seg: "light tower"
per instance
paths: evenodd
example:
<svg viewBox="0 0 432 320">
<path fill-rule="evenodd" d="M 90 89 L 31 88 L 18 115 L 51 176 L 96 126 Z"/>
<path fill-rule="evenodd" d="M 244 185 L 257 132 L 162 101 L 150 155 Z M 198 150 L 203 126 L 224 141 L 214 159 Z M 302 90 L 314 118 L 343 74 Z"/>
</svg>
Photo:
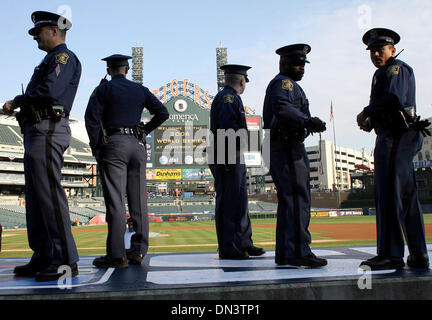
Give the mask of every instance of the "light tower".
<svg viewBox="0 0 432 320">
<path fill-rule="evenodd" d="M 218 92 L 222 90 L 224 88 L 225 84 L 224 72 L 219 68 L 222 66 L 226 64 L 227 64 L 227 48 L 223 48 L 221 41 L 219 47 L 220 48 L 216 48 L 216 52 L 217 72 L 217 86 Z"/>
<path fill-rule="evenodd" d="M 143 84 L 143 47 L 139 47 L 139 46 L 138 42 L 136 47 L 132 47 L 132 58 L 133 56 L 132 63 L 132 81 L 136 83 Z"/>
</svg>

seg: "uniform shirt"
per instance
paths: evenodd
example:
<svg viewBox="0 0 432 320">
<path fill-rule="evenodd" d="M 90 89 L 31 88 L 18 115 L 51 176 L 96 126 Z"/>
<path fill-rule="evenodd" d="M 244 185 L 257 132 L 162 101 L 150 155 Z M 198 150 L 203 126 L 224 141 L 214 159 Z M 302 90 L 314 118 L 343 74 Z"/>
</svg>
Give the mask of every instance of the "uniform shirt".
<svg viewBox="0 0 432 320">
<path fill-rule="evenodd" d="M 279 74 L 272 80 L 271 80 L 267 88 L 263 109 L 263 115 L 264 129 L 271 129 L 275 120 L 278 120 L 282 124 L 296 130 L 304 130 L 307 122 L 311 117 L 309 109 L 309 103 L 302 88 L 293 80 L 289 77 L 281 74 Z"/>
<path fill-rule="evenodd" d="M 102 123 L 105 129 L 129 128 L 140 124 L 143 110 L 146 107 L 154 117 L 144 126 L 145 134 L 148 134 L 169 118 L 169 114 L 165 106 L 145 87 L 129 80 L 123 75 L 118 75 L 113 77 L 111 81 L 102 84 L 97 87 L 92 94 L 89 100 L 85 115 L 85 122 L 90 141 L 90 145 L 93 150 L 100 147 L 102 135 Z"/>
<path fill-rule="evenodd" d="M 368 116 L 373 116 L 385 112 L 383 113 L 391 112 L 393 108 L 406 107 L 416 107 L 415 92 L 415 79 L 413 69 L 401 60 L 391 60 L 391 62 L 377 69 L 373 77 L 369 107 L 364 108 L 364 113 Z"/>
<path fill-rule="evenodd" d="M 225 130 L 232 129 L 237 132 L 240 129 L 247 129 L 246 118 L 243 104 L 241 99 L 236 90 L 229 86 L 225 86 L 215 97 L 211 105 L 210 116 L 210 129 L 213 134 L 213 147 L 214 145 L 215 155 L 217 151 L 217 129 L 223 129 Z M 228 157 L 228 138 L 225 139 L 225 156 Z M 236 146 L 236 150 L 240 150 L 243 146 L 237 139 Z"/>
<path fill-rule="evenodd" d="M 66 44 L 60 44 L 50 51 L 36 68 L 24 94 L 15 97 L 14 102 L 18 107 L 24 108 L 32 104 L 36 109 L 46 108 L 48 106 L 63 106 L 65 113 L 69 114 L 71 110 L 81 76 L 81 64 L 75 54 L 67 48 Z"/>
<path fill-rule="evenodd" d="M 233 129 L 236 131 L 242 128 L 247 129 L 245 113 L 243 104 L 241 99 L 236 90 L 229 86 L 225 86 L 215 97 L 212 103 L 210 113 L 210 129 L 214 135 L 217 129 Z"/>
</svg>

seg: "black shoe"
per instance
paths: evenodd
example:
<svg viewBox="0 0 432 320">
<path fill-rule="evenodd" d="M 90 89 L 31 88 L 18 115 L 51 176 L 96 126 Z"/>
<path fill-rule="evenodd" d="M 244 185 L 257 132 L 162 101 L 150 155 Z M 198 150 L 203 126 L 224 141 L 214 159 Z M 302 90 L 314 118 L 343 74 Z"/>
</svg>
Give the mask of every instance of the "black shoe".
<svg viewBox="0 0 432 320">
<path fill-rule="evenodd" d="M 327 265 L 327 260 L 325 259 L 316 257 L 313 253 L 311 253 L 307 255 L 302 257 L 293 258 L 289 258 L 278 256 L 276 256 L 275 260 L 276 264 L 281 265 L 303 266 L 315 268 L 318 267 L 322 267 Z"/>
<path fill-rule="evenodd" d="M 39 282 L 52 281 L 58 280 L 59 278 L 65 274 L 65 272 L 59 272 L 59 267 L 60 269 L 61 265 L 50 265 L 50 266 L 46 268 L 39 272 L 37 272 L 35 276 L 35 280 Z M 76 277 L 79 273 L 78 268 L 76 262 L 75 264 L 69 265 L 68 266 L 70 267 L 71 271 L 71 277 Z"/>
<path fill-rule="evenodd" d="M 425 255 L 409 255 L 407 259 L 407 265 L 412 268 L 427 269 L 429 269 L 429 258 L 427 254 L 423 254 Z"/>
<path fill-rule="evenodd" d="M 265 250 L 262 248 L 257 247 L 253 245 L 245 249 L 246 253 L 250 256 L 260 256 L 264 254 L 265 254 Z"/>
<path fill-rule="evenodd" d="M 132 264 L 140 265 L 145 255 L 137 253 L 127 252 L 127 260 Z"/>
<path fill-rule="evenodd" d="M 46 268 L 49 264 L 44 264 L 46 265 L 37 262 L 31 261 L 28 264 L 20 266 L 16 266 L 13 271 L 17 276 L 28 277 L 33 277 L 37 274 L 36 273 L 41 271 Z"/>
<path fill-rule="evenodd" d="M 227 254 L 225 253 L 219 254 L 219 259 L 224 260 L 242 260 L 249 259 L 249 254 L 246 252 L 239 252 L 234 254 L 235 253 Z"/>
<path fill-rule="evenodd" d="M 376 256 L 372 258 L 364 261 L 360 264 L 360 268 L 363 266 L 367 266 L 372 270 L 383 270 L 402 269 L 405 265 L 403 258 L 397 257 L 390 257 Z"/>
<path fill-rule="evenodd" d="M 124 258 L 110 258 L 110 257 L 106 255 L 94 259 L 93 264 L 95 266 L 98 268 L 115 268 L 119 269 L 128 267 L 128 261 Z"/>
</svg>

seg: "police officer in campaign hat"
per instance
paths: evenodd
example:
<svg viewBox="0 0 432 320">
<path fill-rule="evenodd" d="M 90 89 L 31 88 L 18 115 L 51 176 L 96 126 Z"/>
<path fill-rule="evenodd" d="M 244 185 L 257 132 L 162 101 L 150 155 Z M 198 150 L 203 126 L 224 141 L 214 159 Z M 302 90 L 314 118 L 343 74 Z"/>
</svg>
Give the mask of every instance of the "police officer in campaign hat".
<svg viewBox="0 0 432 320">
<path fill-rule="evenodd" d="M 146 177 L 146 168 L 147 156 L 145 139 L 148 134 L 168 119 L 169 114 L 166 108 L 146 87 L 126 79 L 129 68 L 128 60 L 133 57 L 116 54 L 102 59 L 107 62 L 107 72 L 111 77 L 111 81 L 103 81 L 93 92 L 89 100 L 85 115 L 85 121 L 91 147 L 99 166 L 106 207 L 106 220 L 108 224 L 108 233 L 106 255 L 95 259 L 92 263 L 99 268 L 124 268 L 128 266 L 128 262 L 134 264 L 140 264 L 148 249 L 149 233 L 147 210 Z M 126 194 L 130 217 L 132 221 L 135 233 L 131 239 L 130 249 L 126 252 L 124 238 L 126 222 L 125 199 Z M 141 121 L 141 116 L 144 108 L 148 109 L 153 116 L 151 120 L 144 125 Z"/>
<path fill-rule="evenodd" d="M 270 129 L 270 158 L 264 156 L 276 187 L 278 199 L 276 237 L 275 262 L 280 265 L 319 267 L 326 265 L 328 261 L 315 256 L 310 249 L 311 238 L 308 228 L 310 220 L 310 171 L 308 158 L 303 141 L 310 134 L 314 132 L 322 132 L 326 130 L 325 122 L 316 117 L 312 117 L 309 110 L 309 103 L 304 92 L 297 82 L 303 78 L 305 63 L 310 63 L 305 56 L 312 50 L 308 44 L 293 44 L 281 48 L 275 51 L 280 57 L 279 67 L 280 72 L 275 78 L 271 80 L 267 88 L 263 110 L 264 129 Z"/>
<path fill-rule="evenodd" d="M 32 77 L 26 89 L 22 94 L 7 102 L 3 108 L 6 113 L 12 114 L 14 109 L 20 108 L 20 112 L 16 116 L 24 136 L 24 163 L 26 206 L 26 214 L 29 246 L 34 251 L 30 261 L 27 265 L 15 267 L 14 273 L 19 276 L 35 276 L 37 281 L 48 281 L 57 279 L 63 274 L 58 272 L 59 265 L 70 265 L 72 277 L 78 274 L 77 263 L 79 259 L 75 243 L 72 235 L 68 204 L 65 192 L 61 185 L 61 170 L 63 163 L 63 154 L 70 144 L 71 134 L 68 119 L 76 93 L 81 74 L 81 65 L 76 55 L 65 44 L 66 33 L 71 27 L 71 22 L 66 18 L 50 12 L 38 11 L 30 15 L 35 26 L 30 29 L 29 33 L 37 43 L 39 49 L 48 52 L 43 60 L 35 69 Z"/>
<path fill-rule="evenodd" d="M 360 128 L 368 132 L 374 129 L 377 135 L 374 153 L 374 167 L 375 195 L 377 226 L 377 256 L 362 262 L 360 266 L 366 266 L 374 270 L 395 269 L 404 268 L 404 235 L 407 242 L 410 255 L 407 260 L 408 266 L 415 268 L 428 268 L 429 262 L 425 240 L 425 233 L 422 212 L 418 199 L 414 171 L 412 162 L 414 157 L 421 149 L 423 141 L 423 135 L 431 135 L 426 128 L 430 123 L 426 120 L 422 120 L 416 114 L 415 81 L 413 69 L 395 56 L 396 50 L 394 46 L 400 41 L 400 36 L 394 31 L 383 28 L 374 28 L 365 33 L 362 40 L 370 52 L 371 61 L 377 69 L 373 77 L 371 93 L 369 105 L 357 116 L 357 121 Z"/>
<path fill-rule="evenodd" d="M 250 256 L 259 256 L 265 253 L 264 249 L 253 246 L 251 225 L 248 208 L 248 198 L 246 180 L 246 167 L 243 154 L 247 132 L 245 112 L 240 96 L 244 91 L 248 81 L 247 72 L 251 67 L 240 65 L 228 64 L 221 67 L 225 75 L 225 87 L 215 97 L 211 105 L 210 118 L 210 128 L 213 138 L 213 151 L 209 153 L 209 166 L 214 178 L 216 197 L 215 219 L 220 259 L 246 259 Z M 230 134 L 234 137 L 229 138 Z"/>
</svg>

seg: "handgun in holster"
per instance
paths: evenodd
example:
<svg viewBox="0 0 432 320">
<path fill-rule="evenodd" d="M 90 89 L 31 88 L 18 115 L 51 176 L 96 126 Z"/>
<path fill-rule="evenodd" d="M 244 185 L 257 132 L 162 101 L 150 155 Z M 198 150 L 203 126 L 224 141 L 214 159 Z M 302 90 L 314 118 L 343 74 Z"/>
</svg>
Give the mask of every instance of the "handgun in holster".
<svg viewBox="0 0 432 320">
<path fill-rule="evenodd" d="M 283 124 L 279 121 L 273 116 L 273 118 L 271 124 L 271 139 L 276 133 L 281 138 L 282 142 L 284 145 L 288 145 L 292 144 L 293 141 L 303 142 L 307 136 L 307 131 L 305 128 L 301 129 L 288 128 L 288 126 Z"/>
<path fill-rule="evenodd" d="M 64 115 L 64 110 L 63 106 L 51 106 L 52 110 L 53 118 L 55 122 L 59 122 Z"/>
<path fill-rule="evenodd" d="M 146 133 L 144 127 L 144 123 L 142 122 L 140 122 L 140 124 L 135 126 L 134 128 L 135 136 L 138 140 L 145 144 L 146 144 Z"/>
<path fill-rule="evenodd" d="M 16 118 L 18 122 L 21 129 L 23 129 L 25 125 L 31 125 L 39 123 L 41 121 L 41 117 L 39 113 L 33 105 L 26 105 L 28 106 L 21 107 L 19 112 L 16 114 Z"/>
</svg>

